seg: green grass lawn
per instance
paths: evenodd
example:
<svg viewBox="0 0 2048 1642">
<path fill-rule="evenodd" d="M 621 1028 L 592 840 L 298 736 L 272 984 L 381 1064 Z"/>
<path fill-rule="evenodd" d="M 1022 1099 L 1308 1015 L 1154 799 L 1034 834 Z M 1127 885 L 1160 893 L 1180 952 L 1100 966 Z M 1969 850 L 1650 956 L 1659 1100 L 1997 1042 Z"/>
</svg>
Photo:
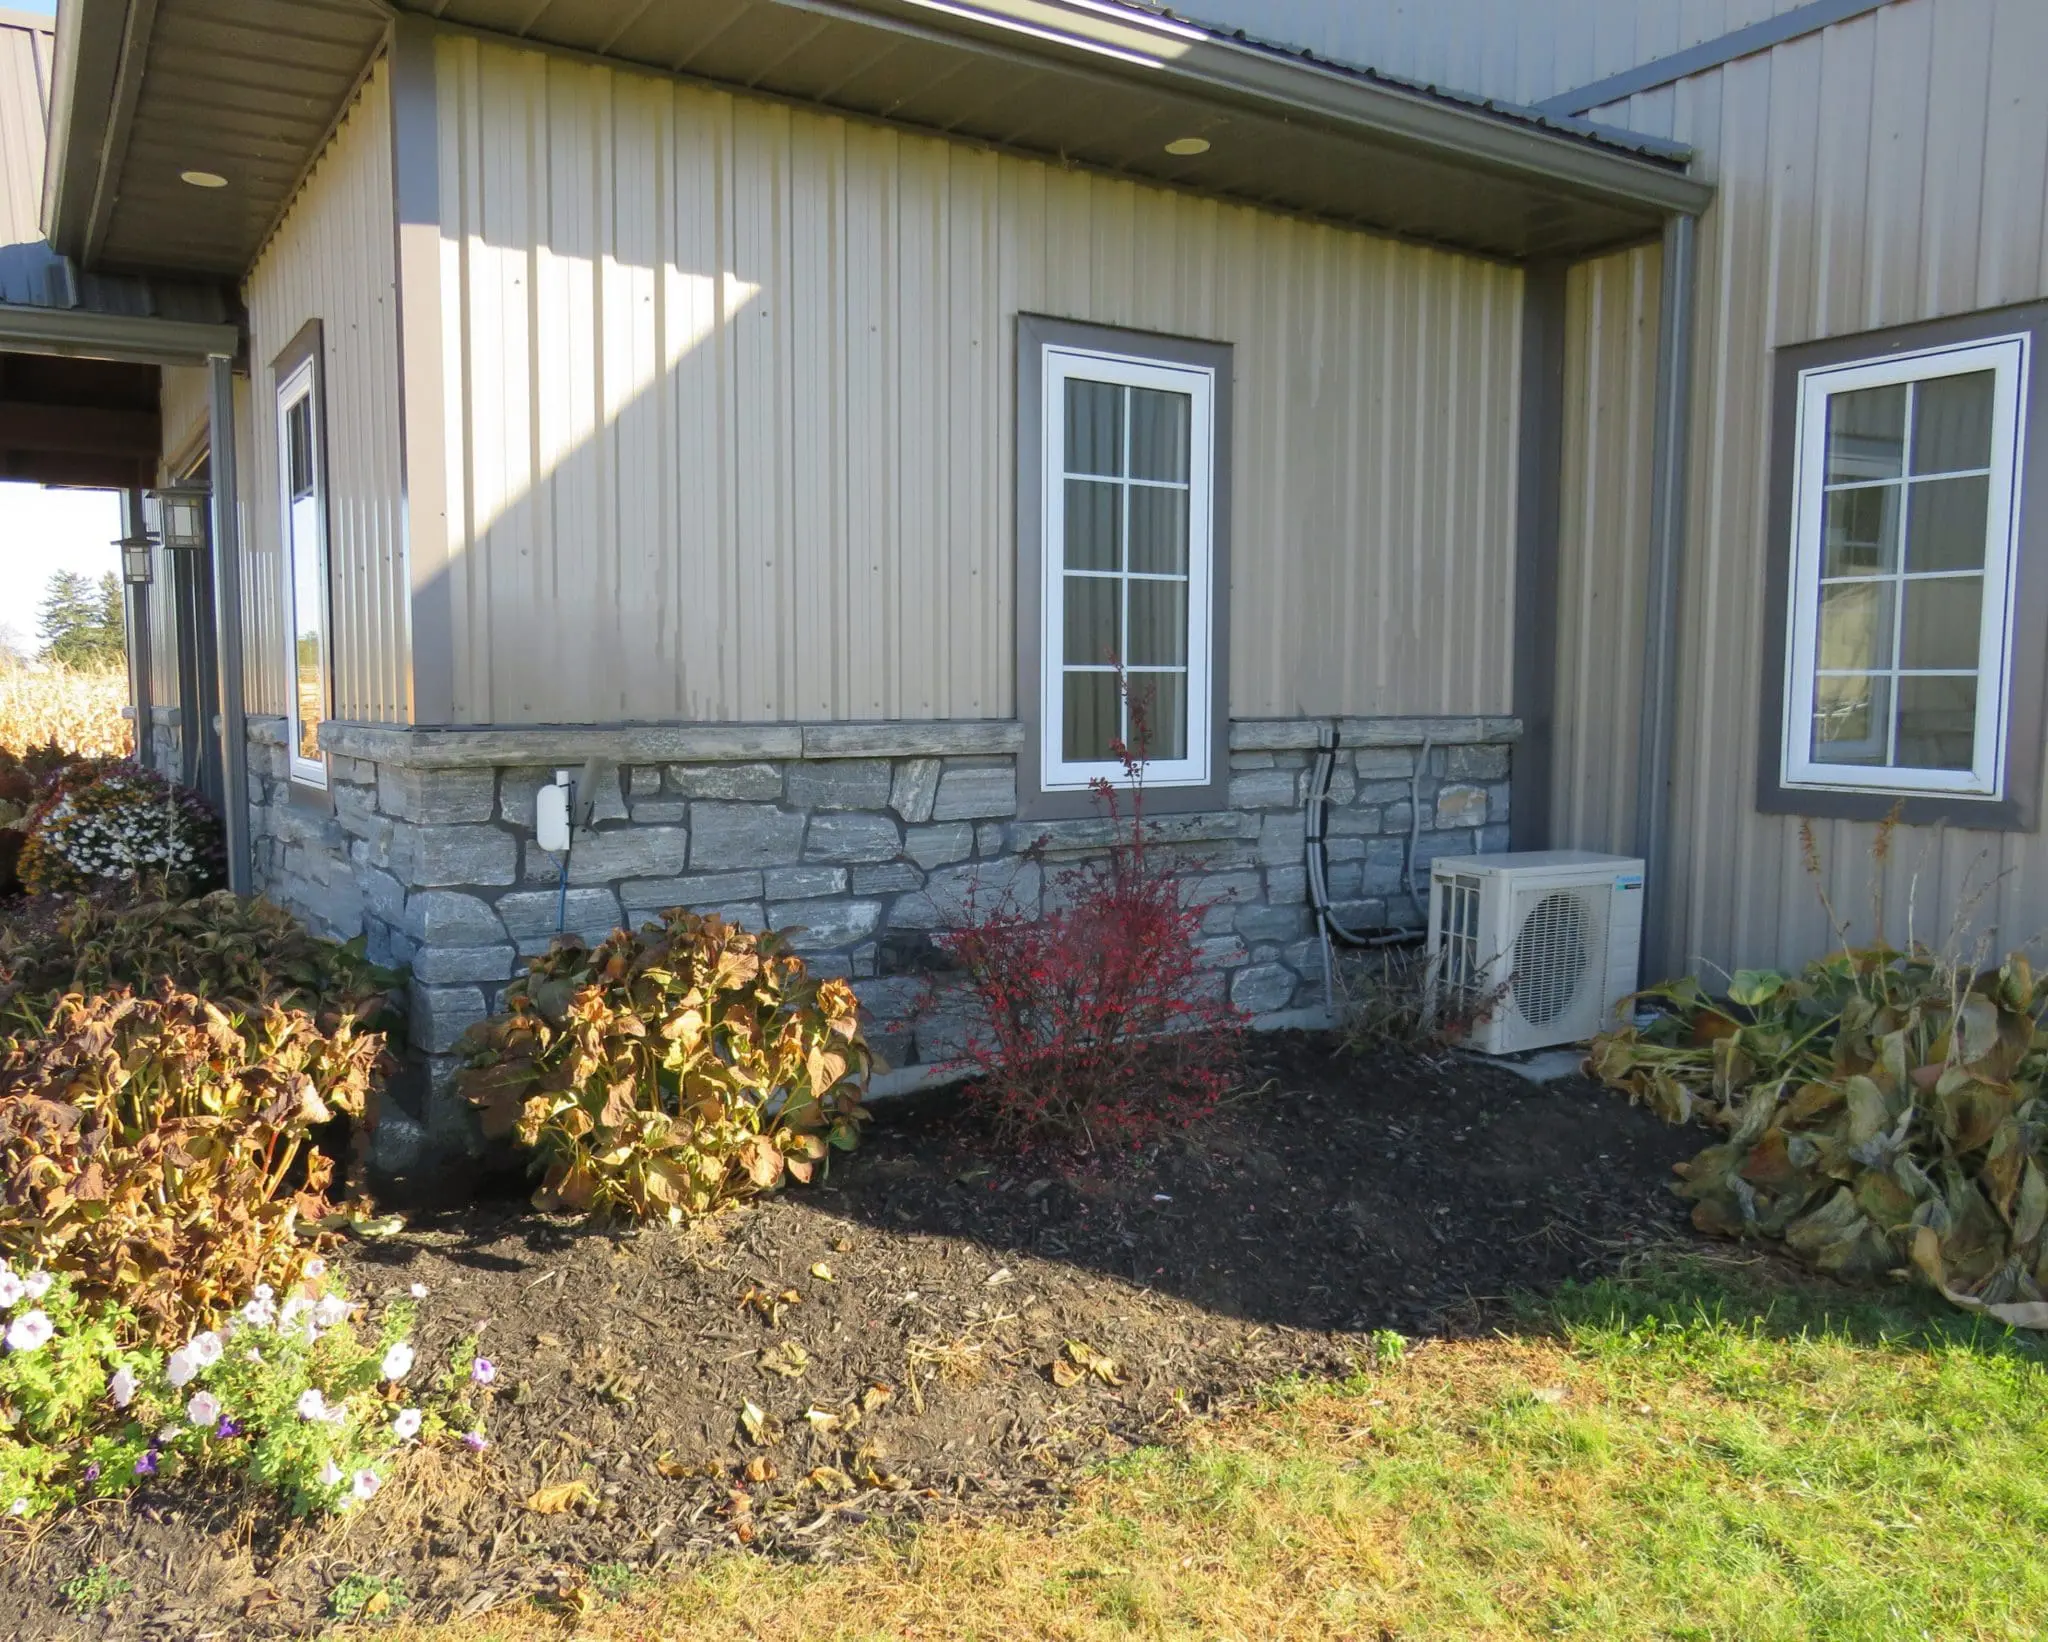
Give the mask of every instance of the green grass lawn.
<svg viewBox="0 0 2048 1642">
<path fill-rule="evenodd" d="M 1068 1512 L 1022 1522 L 875 1533 L 856 1559 L 818 1569 L 736 1554 L 652 1585 L 599 1577 L 575 1633 L 604 1638 L 1442 1638 L 1575 1636 L 1770 1639 L 2048 1637 L 2048 1348 L 1904 1292 L 1867 1298 L 1824 1285 L 1770 1286 L 1756 1266 L 1688 1261 L 1566 1293 L 1492 1339 L 1420 1347 L 1371 1377 L 1276 1388 L 1267 1407 L 1102 1469 Z M 441 1642 L 501 1642 L 560 1633 L 564 1620 L 534 1611 L 408 1634 Z"/>
</svg>

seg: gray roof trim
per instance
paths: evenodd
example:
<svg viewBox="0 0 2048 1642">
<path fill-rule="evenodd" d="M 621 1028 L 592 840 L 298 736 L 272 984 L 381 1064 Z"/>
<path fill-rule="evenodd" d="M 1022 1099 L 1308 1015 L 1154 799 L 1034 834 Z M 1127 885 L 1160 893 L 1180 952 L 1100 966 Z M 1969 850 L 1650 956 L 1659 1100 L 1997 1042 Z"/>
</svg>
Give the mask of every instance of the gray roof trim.
<svg viewBox="0 0 2048 1642">
<path fill-rule="evenodd" d="M 0 350 L 91 358 L 124 360 L 161 365 L 199 364 L 212 357 L 236 358 L 242 345 L 239 326 L 131 315 L 99 313 L 75 308 L 47 308 L 0 304 Z"/>
<path fill-rule="evenodd" d="M 1802 6 L 1562 94 L 1536 105 L 1537 112 L 1554 117 L 1572 117 L 1710 70 L 1881 8 L 1891 0 L 1811 0 Z"/>
</svg>

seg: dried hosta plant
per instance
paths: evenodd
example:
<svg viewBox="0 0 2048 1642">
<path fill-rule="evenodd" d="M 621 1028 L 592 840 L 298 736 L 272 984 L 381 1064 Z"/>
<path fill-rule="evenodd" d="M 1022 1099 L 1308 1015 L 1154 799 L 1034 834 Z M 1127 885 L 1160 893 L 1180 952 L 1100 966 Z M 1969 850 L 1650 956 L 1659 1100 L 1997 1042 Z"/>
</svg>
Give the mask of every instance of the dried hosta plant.
<svg viewBox="0 0 2048 1642">
<path fill-rule="evenodd" d="M 1652 989 L 1666 1010 L 1653 1026 L 1607 1033 L 1594 1041 L 1588 1066 L 1601 1080 L 1677 1122 L 1698 1116 L 1730 1132 L 1681 1170 L 1696 1226 L 1715 1234 L 1778 1237 L 1811 1265 L 1846 1276 L 1876 1276 L 1909 1267 L 1953 1302 L 2017 1326 L 2048 1328 L 2048 987 L 2017 954 L 1998 969 L 1974 973 L 1952 960 L 1879 946 L 1841 951 L 1793 976 L 1766 971 L 1738 971 L 1724 1000 L 1711 998 L 1691 979 Z"/>
<path fill-rule="evenodd" d="M 815 980 L 775 934 L 757 936 L 715 917 L 674 909 L 638 932 L 618 931 L 593 950 L 566 936 L 507 989 L 505 1013 L 470 1030 L 460 1086 L 493 1135 L 510 1134 L 535 1153 L 541 1207 L 673 1222 L 780 1184 L 785 1176 L 807 1182 L 832 1147 L 855 1146 L 870 1061 L 851 988 L 840 980 Z"/>
<path fill-rule="evenodd" d="M 319 1244 L 311 1224 L 328 1213 L 332 1161 L 310 1145 L 312 1130 L 338 1114 L 360 1116 L 384 1042 L 345 1019 L 324 1033 L 307 1014 L 275 1007 L 245 1019 L 167 985 L 153 998 L 125 992 L 61 1002 L 46 1036 L 11 1043 L 0 1065 L 0 1258 L 74 1275 L 80 1294 L 129 1306 L 159 1339 L 172 1342 L 216 1320 L 265 1282 L 282 1292 L 298 1282 Z"/>
</svg>

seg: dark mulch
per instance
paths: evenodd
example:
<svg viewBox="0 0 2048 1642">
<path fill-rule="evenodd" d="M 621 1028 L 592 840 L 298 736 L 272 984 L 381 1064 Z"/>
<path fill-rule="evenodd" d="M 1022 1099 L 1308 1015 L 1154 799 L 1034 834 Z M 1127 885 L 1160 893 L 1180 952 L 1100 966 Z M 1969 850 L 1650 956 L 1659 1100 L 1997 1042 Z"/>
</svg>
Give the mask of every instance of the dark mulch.
<svg viewBox="0 0 2048 1642">
<path fill-rule="evenodd" d="M 621 1237 L 581 1230 L 501 1201 L 420 1219 L 400 1238 L 352 1252 L 345 1277 L 360 1296 L 426 1283 L 426 1360 L 473 1331 L 502 1369 L 489 1456 L 422 1455 L 357 1522 L 289 1530 L 260 1508 L 164 1496 L 60 1524 L 9 1546 L 0 1575 L 0 1635 L 131 1638 L 296 1635 L 318 1627 L 331 1588 L 352 1571 L 401 1577 L 416 1613 L 472 1612 L 540 1592 L 601 1562 L 642 1566 L 743 1541 L 791 1557 L 830 1558 L 850 1528 L 883 1514 L 1008 1510 L 1056 1499 L 1085 1463 L 1168 1437 L 1187 1416 L 1229 1408 L 1285 1374 L 1343 1373 L 1369 1352 L 1369 1331 L 1462 1332 L 1486 1325 L 1505 1297 L 1614 1269 L 1630 1248 L 1689 1235 L 1665 1185 L 1698 1140 L 1577 1080 L 1544 1088 L 1464 1059 L 1340 1058 L 1322 1037 L 1260 1042 L 1253 1091 L 1140 1165 L 1071 1173 L 992 1147 L 954 1103 L 890 1111 L 824 1186 L 788 1192 L 687 1231 Z M 135 1588 L 84 1622 L 58 1598 L 64 1582 L 103 1563 Z M 558 1515 L 525 1508 L 535 1491 L 581 1478 L 595 1502 Z M 1069 1341 L 1114 1359 L 1112 1372 L 1071 1379 Z M 759 1445 L 741 1427 L 750 1401 L 781 1428 Z M 770 1317 L 743 1297 L 798 1294 Z"/>
</svg>

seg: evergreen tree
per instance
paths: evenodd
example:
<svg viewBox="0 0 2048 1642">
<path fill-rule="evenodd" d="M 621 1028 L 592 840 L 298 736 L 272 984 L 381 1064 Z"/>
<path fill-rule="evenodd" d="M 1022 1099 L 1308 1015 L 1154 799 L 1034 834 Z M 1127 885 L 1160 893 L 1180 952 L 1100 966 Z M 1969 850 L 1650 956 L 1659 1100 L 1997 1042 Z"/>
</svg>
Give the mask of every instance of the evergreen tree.
<svg viewBox="0 0 2048 1642">
<path fill-rule="evenodd" d="M 41 624 L 45 636 L 44 659 L 83 669 L 107 669 L 121 666 L 125 655 L 122 585 L 118 577 L 110 571 L 95 582 L 74 571 L 58 571 L 49 578 L 41 609 Z"/>
</svg>

